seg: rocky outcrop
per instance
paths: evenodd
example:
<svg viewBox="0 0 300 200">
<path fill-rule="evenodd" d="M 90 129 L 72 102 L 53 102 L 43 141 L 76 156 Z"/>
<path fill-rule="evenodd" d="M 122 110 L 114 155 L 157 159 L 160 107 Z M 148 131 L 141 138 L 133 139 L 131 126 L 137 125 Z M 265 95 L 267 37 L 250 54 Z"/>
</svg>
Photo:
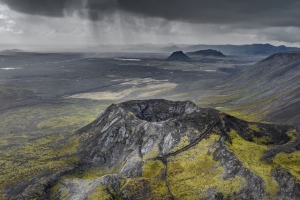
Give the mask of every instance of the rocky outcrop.
<svg viewBox="0 0 300 200">
<path fill-rule="evenodd" d="M 299 133 L 294 127 L 254 123 L 250 123 L 233 117 L 214 109 L 200 108 L 191 102 L 173 102 L 165 100 L 149 100 L 147 101 L 131 101 L 112 105 L 92 123 L 76 133 L 79 143 L 77 153 L 78 163 L 71 172 L 67 172 L 45 189 L 43 198 L 54 199 L 183 199 L 283 199 L 299 199 L 299 169 L 294 163 L 299 163 L 299 151 L 296 147 L 300 144 Z M 29 196 L 39 198 L 41 196 Z"/>
</svg>

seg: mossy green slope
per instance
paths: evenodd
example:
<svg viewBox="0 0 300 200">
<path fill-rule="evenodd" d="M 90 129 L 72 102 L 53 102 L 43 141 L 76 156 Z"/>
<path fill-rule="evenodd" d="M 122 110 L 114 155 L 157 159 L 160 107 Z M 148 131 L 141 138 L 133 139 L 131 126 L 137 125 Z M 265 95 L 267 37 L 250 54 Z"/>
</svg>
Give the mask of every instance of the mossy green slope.
<svg viewBox="0 0 300 200">
<path fill-rule="evenodd" d="M 12 109 L 1 114 L 0 147 L 0 167 L 1 171 L 0 176 L 0 199 L 6 199 L 12 197 L 18 198 L 22 195 L 29 195 L 28 198 L 34 198 L 45 194 L 44 187 L 48 187 L 49 182 L 54 182 L 62 174 L 73 169 L 79 163 L 78 150 L 80 142 L 86 135 L 78 136 L 75 132 L 86 124 L 92 122 L 104 108 L 94 101 L 86 102 L 78 100 L 66 100 L 29 106 Z"/>
<path fill-rule="evenodd" d="M 224 173 L 225 169 L 221 166 L 219 162 L 214 160 L 213 155 L 209 153 L 210 149 L 213 150 L 211 146 L 215 141 L 220 139 L 220 135 L 213 134 L 208 138 L 203 140 L 197 145 L 189 150 L 186 151 L 169 159 L 168 160 L 168 180 L 170 187 L 175 199 L 199 199 L 207 197 L 207 192 L 210 191 L 216 194 L 221 193 L 225 196 L 230 196 L 238 192 L 246 186 L 246 181 L 243 177 L 237 176 L 224 180 Z"/>
</svg>

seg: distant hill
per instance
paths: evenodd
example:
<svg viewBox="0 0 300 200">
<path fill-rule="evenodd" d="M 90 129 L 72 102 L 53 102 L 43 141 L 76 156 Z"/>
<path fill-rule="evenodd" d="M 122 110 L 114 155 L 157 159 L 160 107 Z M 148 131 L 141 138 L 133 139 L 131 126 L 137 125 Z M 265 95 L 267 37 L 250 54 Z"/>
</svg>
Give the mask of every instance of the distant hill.
<svg viewBox="0 0 300 200">
<path fill-rule="evenodd" d="M 0 51 L 0 53 L 4 53 L 9 54 L 16 53 L 25 52 L 23 50 L 17 49 L 10 49 L 6 50 Z"/>
<path fill-rule="evenodd" d="M 175 51 L 177 52 L 173 52 L 167 59 L 169 61 L 188 61 L 191 59 L 181 51 Z"/>
<path fill-rule="evenodd" d="M 174 45 L 170 46 L 166 46 L 161 48 L 162 51 L 165 52 L 173 52 L 181 50 L 180 49 L 178 46 Z"/>
<path fill-rule="evenodd" d="M 184 48 L 182 49 L 186 52 L 189 52 L 208 49 L 213 49 L 219 51 L 220 51 L 226 55 L 256 55 L 267 56 L 278 53 L 284 52 L 299 51 L 300 49 L 300 48 L 293 47 L 279 46 L 275 46 L 268 44 L 253 44 L 249 45 L 195 45 Z"/>
<path fill-rule="evenodd" d="M 197 56 L 195 55 L 202 56 L 206 56 L 221 57 L 227 57 L 224 54 L 219 51 L 210 49 L 206 49 L 208 50 L 201 50 L 193 52 L 187 52 L 186 54 L 190 56 Z"/>
</svg>

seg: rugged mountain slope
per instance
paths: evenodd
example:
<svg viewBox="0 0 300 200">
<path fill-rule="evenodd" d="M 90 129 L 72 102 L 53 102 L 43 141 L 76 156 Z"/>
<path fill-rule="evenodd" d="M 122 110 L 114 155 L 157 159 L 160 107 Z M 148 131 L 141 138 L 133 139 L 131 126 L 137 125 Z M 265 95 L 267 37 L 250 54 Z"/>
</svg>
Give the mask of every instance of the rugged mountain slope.
<svg viewBox="0 0 300 200">
<path fill-rule="evenodd" d="M 186 54 L 190 56 L 205 56 L 220 57 L 227 57 L 221 52 L 216 50 L 208 49 L 207 50 L 203 50 L 192 52 L 187 52 Z"/>
<path fill-rule="evenodd" d="M 218 106 L 231 107 L 233 110 L 242 111 L 247 114 L 261 116 L 262 120 L 266 121 L 296 125 L 300 125 L 300 75 L 300 52 L 292 52 L 288 53 L 281 53 L 273 55 L 250 67 L 240 73 L 233 76 L 226 80 L 226 84 L 223 87 L 222 91 L 226 91 L 219 98 L 211 97 L 209 101 Z"/>
<path fill-rule="evenodd" d="M 188 61 L 191 59 L 181 51 L 177 51 L 173 53 L 166 59 L 169 61 L 184 61 L 182 62 Z"/>
<path fill-rule="evenodd" d="M 289 126 L 268 125 L 243 121 L 216 110 L 199 108 L 191 102 L 174 102 L 163 100 L 149 100 L 147 101 L 131 101 L 110 106 L 101 116 L 92 123 L 79 131 L 74 136 L 78 142 L 76 157 L 78 161 L 76 166 L 70 171 L 66 171 L 62 174 L 53 174 L 46 177 L 43 183 L 30 185 L 18 194 L 10 195 L 11 199 L 23 198 L 31 199 L 35 198 L 44 199 L 168 199 L 298 199 L 300 195 L 300 167 L 300 136 L 297 130 Z M 16 183 L 12 188 L 17 188 L 19 183 Z"/>
</svg>

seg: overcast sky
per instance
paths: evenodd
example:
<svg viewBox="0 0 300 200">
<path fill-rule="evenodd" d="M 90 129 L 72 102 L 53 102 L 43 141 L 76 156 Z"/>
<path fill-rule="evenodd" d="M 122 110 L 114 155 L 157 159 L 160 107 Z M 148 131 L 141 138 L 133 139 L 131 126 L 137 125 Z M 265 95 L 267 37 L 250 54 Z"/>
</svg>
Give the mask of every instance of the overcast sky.
<svg viewBox="0 0 300 200">
<path fill-rule="evenodd" d="M 183 44 L 236 44 L 269 43 L 276 45 L 300 46 L 300 0 L 295 0 L 0 0 L 0 43 L 53 45 L 88 44 L 128 44 L 145 43 L 166 44 L 170 43 Z"/>
</svg>

